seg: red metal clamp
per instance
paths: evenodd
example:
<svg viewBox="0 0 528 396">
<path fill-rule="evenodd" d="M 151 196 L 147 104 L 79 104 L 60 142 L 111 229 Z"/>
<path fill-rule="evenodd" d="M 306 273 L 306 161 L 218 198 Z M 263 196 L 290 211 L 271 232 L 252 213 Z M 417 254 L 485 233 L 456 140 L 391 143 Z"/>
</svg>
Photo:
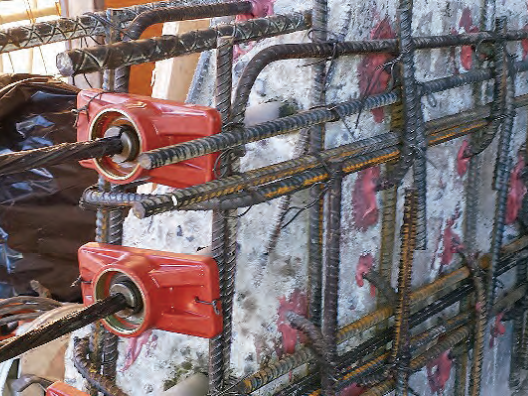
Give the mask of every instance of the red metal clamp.
<svg viewBox="0 0 528 396">
<path fill-rule="evenodd" d="M 131 308 L 106 318 L 102 322 L 108 330 L 120 336 L 137 336 L 148 329 L 154 328 L 182 334 L 211 338 L 222 332 L 222 319 L 219 292 L 219 282 L 217 264 L 211 257 L 180 254 L 96 243 L 88 243 L 80 248 L 79 253 L 80 270 L 84 303 L 90 305 L 107 297 L 112 294 L 121 293 L 126 297 Z"/>
<path fill-rule="evenodd" d="M 182 188 L 206 182 L 214 179 L 214 166 L 218 154 L 213 154 L 151 170 L 144 170 L 135 159 L 143 152 L 180 143 L 215 134 L 221 131 L 221 117 L 216 109 L 189 104 L 185 104 L 135 95 L 120 93 L 106 93 L 100 90 L 90 89 L 81 91 L 78 95 L 77 103 L 79 111 L 77 125 L 77 141 L 87 141 L 105 137 L 120 135 L 124 148 L 122 153 L 114 156 L 81 161 L 81 165 L 94 169 L 107 180 L 115 184 L 126 184 L 137 181 L 146 181 L 178 188 Z"/>
<path fill-rule="evenodd" d="M 88 394 L 81 391 L 60 381 L 57 381 L 47 388 L 46 392 L 46 396 L 88 396 Z"/>
</svg>

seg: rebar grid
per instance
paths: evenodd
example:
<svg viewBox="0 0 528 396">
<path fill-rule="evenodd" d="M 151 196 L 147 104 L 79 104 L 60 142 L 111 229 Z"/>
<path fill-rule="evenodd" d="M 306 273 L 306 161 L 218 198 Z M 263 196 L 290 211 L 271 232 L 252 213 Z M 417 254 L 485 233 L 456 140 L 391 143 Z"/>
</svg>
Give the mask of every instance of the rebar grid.
<svg viewBox="0 0 528 396">
<path fill-rule="evenodd" d="M 506 41 L 527 39 L 527 31 L 506 32 L 504 19 L 497 19 L 495 31 L 464 35 L 413 38 L 411 34 L 412 2 L 403 0 L 400 5 L 399 39 L 349 44 L 348 51 L 368 53 L 375 51 L 399 52 L 402 71 L 398 89 L 375 96 L 324 107 L 324 86 L 314 88 L 314 95 L 319 95 L 322 107 L 245 129 L 238 126 L 214 136 L 143 154 L 140 161 L 145 168 L 150 169 L 219 151 L 230 150 L 244 144 L 310 127 L 317 127 L 312 135 L 312 155 L 248 172 L 242 175 L 235 174 L 215 181 L 162 196 L 143 196 L 121 192 L 87 191 L 83 197 L 85 203 L 97 206 L 108 214 L 110 208 L 134 204 L 136 214 L 145 217 L 171 210 L 214 210 L 219 213 L 285 196 L 324 182 L 331 191 L 338 191 L 337 179 L 328 161 L 346 175 L 372 166 L 401 160 L 391 184 L 398 184 L 412 164 L 416 189 L 416 208 L 403 224 L 416 224 L 420 249 L 426 246 L 425 175 L 427 146 L 441 144 L 464 135 L 477 135 L 466 155 L 479 155 L 498 134 L 500 139 L 493 183 L 498 195 L 489 265 L 473 263 L 413 292 L 409 288 L 411 272 L 408 265 L 400 268 L 401 284 L 395 318 L 393 348 L 386 353 L 381 349 L 391 337 L 388 331 L 381 332 L 360 348 L 373 354 L 372 360 L 353 366 L 359 356 L 347 353 L 340 357 L 334 352 L 337 344 L 390 318 L 395 307 L 385 306 L 338 331 L 336 322 L 337 310 L 337 276 L 335 270 L 339 268 L 337 194 L 331 196 L 330 203 L 328 235 L 326 272 L 322 329 L 327 366 L 323 376 L 310 375 L 290 387 L 292 394 L 309 394 L 299 390 L 321 381 L 325 395 L 332 395 L 352 378 L 372 387 L 366 395 L 383 395 L 395 388 L 398 395 L 408 395 L 408 378 L 411 373 L 473 334 L 475 339 L 470 387 L 470 395 L 480 394 L 481 359 L 487 318 L 498 310 L 511 309 L 525 296 L 526 240 L 502 247 L 509 166 L 509 154 L 514 108 L 528 105 L 528 96 L 514 98 L 513 76 L 528 69 L 528 61 L 513 63 L 506 49 Z M 63 72 L 68 75 L 131 65 L 216 48 L 222 53 L 222 45 L 217 45 L 218 36 L 230 35 L 232 42 L 257 39 L 309 28 L 309 14 L 270 18 L 190 34 L 184 36 L 133 43 L 126 43 L 72 52 L 60 58 Z M 494 63 L 491 69 L 481 69 L 420 84 L 414 79 L 414 50 L 478 44 L 492 42 Z M 330 150 L 322 150 L 321 130 L 326 122 L 338 121 L 344 116 L 399 102 L 403 103 L 403 124 L 399 130 Z M 421 96 L 491 79 L 496 87 L 492 104 L 424 124 L 421 112 Z M 407 350 L 411 343 L 409 329 L 472 293 L 483 307 L 468 325 L 468 311 L 460 312 L 461 320 L 451 327 L 425 333 L 413 340 L 421 347 L 443 333 L 447 335 L 411 361 Z M 256 71 L 246 70 L 237 91 L 234 114 L 244 114 L 249 93 L 258 73 L 272 61 L 291 58 L 325 57 L 339 53 L 341 43 L 334 45 L 322 42 L 287 54 L 281 47 L 266 50 Z M 252 392 L 298 366 L 317 358 L 307 348 L 302 349 L 241 382 L 236 387 L 241 394 Z M 229 216 L 223 216 L 221 234 L 213 233 L 213 250 L 219 263 L 223 300 L 233 292 L 235 266 L 225 265 L 236 251 L 236 232 L 229 238 L 225 236 Z M 229 366 L 230 311 L 224 311 L 224 334 L 212 343 L 218 361 L 210 373 L 212 394 L 221 392 L 223 379 Z M 495 302 L 496 277 L 515 266 L 519 267 L 516 289 L 505 298 Z M 517 356 L 526 356 L 526 342 L 521 321 L 517 321 L 514 360 Z M 327 11 L 322 1 L 313 10 L 314 28 L 322 28 Z M 100 219 L 99 239 L 110 238 L 110 222 Z M 433 296 L 440 299 L 411 315 L 412 306 Z M 378 370 L 387 361 L 396 367 L 396 378 L 386 377 L 390 370 Z M 217 88 L 228 77 L 219 64 Z M 230 100 L 231 92 L 229 88 L 216 97 Z M 412 257 L 413 247 L 407 245 L 405 257 Z M 322 210 L 314 211 L 318 223 L 322 218 Z M 335 378 L 334 363 L 343 371 Z M 449 294 L 442 293 L 454 285 L 457 289 Z M 512 384 L 517 387 L 516 373 L 512 373 Z M 322 246 L 322 228 L 316 232 Z M 484 291 L 483 274 L 489 278 Z M 154 52 L 147 48 L 152 45 L 157 46 Z M 224 127 L 230 116 L 224 116 Z M 471 274 L 473 283 L 467 282 Z"/>
</svg>

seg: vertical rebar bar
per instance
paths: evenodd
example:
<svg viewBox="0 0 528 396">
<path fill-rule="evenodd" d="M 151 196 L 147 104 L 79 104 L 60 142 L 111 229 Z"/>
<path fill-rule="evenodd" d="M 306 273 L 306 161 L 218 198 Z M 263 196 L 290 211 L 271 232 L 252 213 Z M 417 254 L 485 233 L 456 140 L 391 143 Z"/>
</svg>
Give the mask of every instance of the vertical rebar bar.
<svg viewBox="0 0 528 396">
<path fill-rule="evenodd" d="M 220 279 L 220 292 L 223 314 L 223 333 L 210 341 L 209 364 L 209 374 L 210 394 L 214 395 L 221 391 L 223 380 L 229 366 L 230 359 L 232 328 L 232 311 L 235 283 L 237 240 L 237 210 L 225 211 L 213 210 L 212 252 L 218 266 Z M 221 37 L 218 39 L 217 52 L 216 106 L 222 118 L 222 130 L 227 129 L 231 118 L 232 70 L 233 58 L 233 51 L 234 37 Z M 240 160 L 233 155 L 231 151 L 222 152 L 222 158 L 219 162 L 220 168 L 216 170 L 220 177 L 229 175 L 239 171 Z"/>
<path fill-rule="evenodd" d="M 398 186 L 392 186 L 382 192 L 382 203 L 383 207 L 382 214 L 381 246 L 380 251 L 380 259 L 379 272 L 381 276 L 385 278 L 389 285 L 391 284 L 395 240 L 396 228 L 397 198 Z M 390 129 L 394 131 L 403 130 L 404 125 L 402 101 L 391 106 L 391 120 Z M 387 176 L 392 174 L 394 166 L 388 163 L 384 171 Z M 377 308 L 382 306 L 387 302 L 378 294 L 377 303 Z M 384 321 L 377 329 L 382 330 L 388 327 L 388 321 Z"/>
<path fill-rule="evenodd" d="M 402 243 L 401 244 L 401 250 L 400 263 L 398 275 L 398 300 L 396 305 L 395 314 L 393 346 L 391 353 L 391 362 L 396 363 L 396 396 L 408 396 L 408 383 L 410 374 L 409 369 L 411 355 L 410 346 L 409 318 L 410 316 L 410 303 L 412 272 L 414 251 L 416 246 L 416 219 L 417 201 L 415 189 L 406 189 L 405 194 L 403 221 L 401 232 Z"/>
<path fill-rule="evenodd" d="M 340 258 L 341 216 L 342 186 L 343 173 L 341 163 L 331 163 L 330 168 L 332 173 L 328 195 L 326 245 L 326 250 L 324 272 L 324 287 L 323 310 L 322 333 L 327 350 L 326 356 L 327 360 L 326 365 L 322 370 L 322 379 L 321 377 L 322 388 L 326 396 L 331 396 L 335 395 L 335 374 L 334 370 L 337 358 L 338 305 Z"/>
<path fill-rule="evenodd" d="M 398 38 L 400 46 L 401 68 L 402 98 L 404 113 L 404 123 L 405 127 L 404 134 L 404 149 L 402 153 L 402 169 L 407 169 L 414 163 L 414 184 L 416 188 L 417 210 L 416 216 L 417 228 L 417 249 L 422 250 L 427 249 L 426 210 L 426 182 L 427 170 L 426 149 L 425 128 L 421 103 L 421 97 L 419 93 L 415 73 L 415 65 L 414 61 L 415 47 L 412 36 L 413 0 L 401 0 L 398 12 Z"/>
<path fill-rule="evenodd" d="M 485 331 L 487 323 L 488 309 L 491 309 L 486 302 L 486 293 L 484 281 L 480 276 L 478 263 L 474 262 L 472 258 L 470 258 L 465 261 L 471 271 L 475 290 L 475 308 L 477 315 L 474 328 L 474 338 L 472 364 L 469 386 L 469 394 L 472 396 L 479 396 L 481 392 L 482 369 L 484 356 Z"/>
<path fill-rule="evenodd" d="M 309 317 L 317 326 L 321 326 L 322 282 L 323 238 L 323 225 L 324 197 L 321 196 L 323 186 L 317 186 L 311 190 L 312 198 L 318 202 L 310 208 L 309 215 L 309 250 L 308 255 L 309 267 Z M 312 15 L 312 41 L 321 43 L 327 41 L 328 9 L 327 0 L 314 0 Z M 326 62 L 318 62 L 313 67 L 314 78 L 312 89 L 311 105 L 315 107 L 325 105 Z M 319 125 L 310 128 L 310 153 L 317 154 L 325 147 L 325 125 Z"/>
<path fill-rule="evenodd" d="M 99 348 L 101 352 L 101 374 L 113 382 L 115 381 L 117 366 L 118 350 L 119 337 L 102 327 Z M 117 245 L 121 245 L 122 241 L 124 217 L 124 212 L 122 208 L 104 210 L 101 215 L 101 222 L 107 226 L 107 231 L 100 242 Z M 120 40 L 120 35 L 118 30 L 111 27 L 119 25 L 118 15 L 116 9 L 108 9 L 106 12 L 109 24 L 105 40 L 107 44 L 111 44 Z M 103 91 L 114 91 L 115 85 L 115 70 L 104 70 L 103 81 Z M 119 191 L 120 187 L 111 185 L 109 182 L 102 184 L 103 191 Z"/>
<path fill-rule="evenodd" d="M 455 361 L 455 371 L 454 394 L 456 396 L 466 396 L 467 381 L 467 377 L 468 359 L 469 361 L 468 352 L 468 346 L 464 344 L 460 346 L 460 350 Z"/>
<path fill-rule="evenodd" d="M 500 250 L 502 246 L 505 224 L 505 219 L 508 194 L 508 186 L 511 160 L 509 156 L 509 150 L 514 117 L 513 101 L 515 92 L 509 59 L 505 43 L 501 38 L 496 39 L 495 67 L 500 69 L 496 72 L 498 76 L 495 81 L 495 89 L 502 90 L 505 92 L 499 96 L 504 99 L 503 112 L 502 132 L 500 138 L 495 169 L 494 187 L 497 192 L 495 213 L 494 218 L 491 249 L 491 261 L 488 282 L 487 300 L 488 308 L 494 304 L 497 279 L 496 269 L 500 254 Z M 501 17 L 496 20 L 496 32 L 501 36 L 506 33 L 506 17 Z"/>
</svg>

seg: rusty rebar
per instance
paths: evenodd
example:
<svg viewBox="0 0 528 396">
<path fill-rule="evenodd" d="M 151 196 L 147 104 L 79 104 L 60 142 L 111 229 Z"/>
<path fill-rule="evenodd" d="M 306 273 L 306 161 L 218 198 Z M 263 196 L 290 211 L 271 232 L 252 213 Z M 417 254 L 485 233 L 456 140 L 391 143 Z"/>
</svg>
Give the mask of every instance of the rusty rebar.
<svg viewBox="0 0 528 396">
<path fill-rule="evenodd" d="M 257 19 L 230 25 L 220 25 L 213 28 L 185 33 L 178 36 L 167 36 L 130 42 L 122 42 L 107 46 L 100 46 L 82 49 L 76 49 L 62 53 L 57 56 L 57 67 L 63 76 L 72 76 L 82 73 L 86 73 L 168 59 L 182 55 L 200 52 L 216 48 L 218 37 L 230 36 L 234 37 L 234 42 L 238 43 L 285 34 L 307 29 L 311 26 L 310 12 L 287 15 L 280 15 Z"/>
<path fill-rule="evenodd" d="M 389 187 L 400 184 L 409 169 L 414 165 L 414 182 L 417 192 L 417 249 L 425 250 L 427 246 L 426 217 L 426 175 L 427 171 L 425 131 L 421 101 L 420 91 L 416 80 L 414 59 L 416 46 L 412 36 L 412 1 L 402 0 L 398 12 L 398 37 L 401 63 L 400 72 L 400 78 L 402 89 L 402 100 L 404 116 L 404 129 L 402 133 L 402 142 L 401 159 L 394 169 L 393 175 L 384 184 Z"/>
<path fill-rule="evenodd" d="M 255 205 L 264 202 L 286 195 L 309 188 L 316 183 L 326 183 L 330 177 L 324 166 L 310 170 L 306 170 L 302 172 L 275 182 L 263 185 L 256 185 L 248 191 L 243 191 L 242 185 L 236 194 L 222 196 L 222 198 L 212 199 L 202 204 L 181 206 L 177 209 L 194 210 L 203 210 L 220 209 L 224 210 Z M 359 154 L 344 159 L 343 171 L 347 174 L 354 173 L 369 167 L 396 160 L 399 156 L 398 145 L 387 148 L 379 149 L 375 148 L 367 154 Z M 134 213 L 141 218 L 150 216 L 174 209 L 179 203 L 171 193 L 164 196 L 158 196 L 134 203 Z M 473 130 L 474 126 L 468 127 L 457 127 L 450 130 L 444 130 L 440 134 L 427 137 L 429 144 L 433 146 L 465 135 Z M 486 123 L 477 122 L 477 127 L 484 125 Z"/>
<path fill-rule="evenodd" d="M 496 22 L 495 32 L 502 36 L 494 42 L 494 67 L 491 71 L 495 81 L 493 96 L 491 119 L 490 126 L 482 130 L 482 136 L 467 148 L 467 156 L 472 156 L 477 155 L 484 151 L 491 143 L 499 132 L 503 122 L 503 116 L 510 116 L 505 114 L 506 110 L 507 81 L 509 77 L 508 68 L 509 60 L 505 42 L 503 36 L 506 32 L 506 21 L 501 19 Z"/>
<path fill-rule="evenodd" d="M 428 318 L 437 314 L 447 307 L 453 304 L 469 294 L 474 287 L 466 282 L 470 275 L 470 269 L 463 267 L 446 274 L 431 283 L 421 287 L 412 292 L 410 298 L 412 307 L 416 307 L 431 297 L 457 286 L 456 290 L 436 301 L 432 305 L 412 315 L 410 321 L 411 327 L 421 323 Z M 293 354 L 284 357 L 280 360 L 271 364 L 239 382 L 234 388 L 242 394 L 249 394 L 316 357 L 308 348 L 301 347 Z M 393 307 L 387 305 L 341 328 L 338 333 L 337 342 L 341 343 L 365 331 L 390 318 L 393 313 Z M 526 259 L 526 250 L 528 246 L 524 238 L 504 246 L 500 264 L 498 267 L 499 275 L 509 270 L 514 266 Z M 359 349 L 352 361 L 359 359 L 368 352 L 364 349 Z M 378 348 L 385 345 L 391 335 L 387 331 L 385 339 L 382 335 Z M 372 338 L 367 344 L 373 344 Z"/>
<path fill-rule="evenodd" d="M 400 234 L 402 239 L 401 246 L 400 262 L 398 276 L 398 289 L 397 300 L 395 306 L 395 315 L 393 344 L 391 352 L 391 362 L 396 364 L 396 396 L 406 396 L 408 393 L 408 385 L 409 375 L 408 366 L 410 362 L 410 332 L 409 320 L 411 305 L 410 299 L 411 295 L 411 283 L 414 251 L 416 247 L 416 221 L 417 199 L 416 190 L 412 189 L 406 189 L 405 196 L 403 222 Z"/>
<path fill-rule="evenodd" d="M 314 351 L 321 362 L 321 363 L 325 364 L 329 363 L 328 348 L 326 341 L 319 328 L 309 319 L 292 311 L 288 311 L 286 314 L 286 318 L 292 327 L 302 332 L 308 338 L 310 346 Z"/>
<path fill-rule="evenodd" d="M 386 283 L 390 286 L 392 277 L 392 271 L 396 230 L 397 197 L 398 187 L 386 188 L 382 193 L 381 243 L 380 250 L 380 261 L 378 271 L 381 278 L 385 279 Z M 391 106 L 391 114 L 390 129 L 393 131 L 402 131 L 404 126 L 403 117 L 403 105 L 401 101 Z M 385 164 L 384 176 L 387 177 L 393 170 L 393 164 Z M 380 295 L 378 295 L 377 302 L 377 307 L 380 307 L 384 302 Z M 377 328 L 382 329 L 387 327 L 388 323 L 384 322 Z M 390 300 L 396 301 L 395 297 Z M 386 295 L 385 300 L 389 299 Z"/>
<path fill-rule="evenodd" d="M 426 365 L 430 361 L 436 358 L 442 353 L 463 341 L 470 335 L 471 331 L 469 326 L 463 326 L 449 334 L 435 345 L 419 356 L 413 359 L 410 365 L 410 370 L 414 371 L 419 369 Z M 389 379 L 371 388 L 364 393 L 363 396 L 382 396 L 388 394 L 396 388 L 396 381 L 392 379 Z"/>
<path fill-rule="evenodd" d="M 340 163 L 333 163 L 328 166 L 332 174 L 329 184 L 327 213 L 326 250 L 324 265 L 324 287 L 322 316 L 322 334 L 327 348 L 326 359 L 327 359 L 326 366 L 322 368 L 321 377 L 322 386 L 326 395 L 331 396 L 335 394 L 334 384 L 335 382 L 335 368 L 337 357 L 338 329 L 338 298 L 339 286 L 341 223 L 342 180 L 343 176 Z"/>
<path fill-rule="evenodd" d="M 473 353 L 471 373 L 469 377 L 469 394 L 472 396 L 479 396 L 481 392 L 482 367 L 484 354 L 484 341 L 488 315 L 487 314 L 488 308 L 486 298 L 486 292 L 484 280 L 482 276 L 481 270 L 477 263 L 471 258 L 464 258 L 465 265 L 470 269 L 473 281 L 475 292 L 475 306 L 476 316 L 474 334 Z"/>
<path fill-rule="evenodd" d="M 139 164 L 146 169 L 151 169 L 175 163 L 235 147 L 244 144 L 281 135 L 318 124 L 337 121 L 344 117 L 364 111 L 393 104 L 401 100 L 398 92 L 393 91 L 358 99 L 342 102 L 331 106 L 300 112 L 296 114 L 263 123 L 244 129 L 236 129 L 232 132 L 219 134 L 143 153 L 139 157 Z M 475 82 L 475 76 L 479 79 L 487 76 L 477 72 L 467 72 L 462 79 L 458 76 L 430 81 L 423 84 L 423 89 L 438 92 Z"/>
</svg>

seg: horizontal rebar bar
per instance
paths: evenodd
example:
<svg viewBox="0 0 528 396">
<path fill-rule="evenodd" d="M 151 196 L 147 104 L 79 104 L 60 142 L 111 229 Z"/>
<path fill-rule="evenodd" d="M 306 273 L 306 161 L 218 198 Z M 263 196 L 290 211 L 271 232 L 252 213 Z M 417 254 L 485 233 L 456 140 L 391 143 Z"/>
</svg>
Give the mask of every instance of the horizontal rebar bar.
<svg viewBox="0 0 528 396">
<path fill-rule="evenodd" d="M 87 73 L 173 58 L 182 55 L 206 51 L 216 48 L 218 37 L 233 36 L 235 44 L 258 39 L 267 38 L 309 29 L 311 25 L 311 16 L 309 12 L 286 15 L 279 15 L 251 20 L 235 24 L 221 25 L 208 29 L 190 32 L 177 36 L 167 36 L 130 42 L 123 42 L 114 44 L 83 49 L 75 49 L 57 55 L 57 67 L 62 76 L 72 76 L 82 73 Z"/>
<path fill-rule="evenodd" d="M 330 177 L 324 165 L 314 169 L 297 173 L 293 176 L 265 185 L 252 187 L 245 191 L 240 191 L 235 194 L 226 196 L 220 199 L 212 199 L 205 203 L 177 207 L 181 210 L 210 210 L 214 208 L 229 209 L 251 206 L 306 189 L 317 183 L 326 183 Z M 373 146 L 367 154 L 355 155 L 344 160 L 343 166 L 345 174 L 354 173 L 367 168 L 396 160 L 399 158 L 400 153 L 398 145 L 381 149 Z M 167 194 L 154 197 L 134 203 L 134 214 L 141 218 L 147 217 L 167 211 L 174 210 L 179 203 L 173 194 Z M 472 122 L 471 125 L 458 128 L 443 130 L 436 135 L 428 136 L 428 145 L 434 146 L 459 137 L 465 136 L 486 125 L 487 121 Z"/>
<path fill-rule="evenodd" d="M 232 30 L 234 25 L 225 25 L 212 29 L 194 32 L 172 37 L 167 36 L 148 40 L 142 40 L 132 43 L 120 43 L 92 48 L 72 50 L 59 55 L 57 63 L 60 72 L 65 76 L 69 76 L 143 63 L 167 59 L 185 54 L 203 51 L 216 48 L 214 42 L 217 36 L 235 36 L 236 40 L 249 40 L 271 36 L 265 34 L 256 37 L 253 35 L 237 37 L 236 30 Z M 482 32 L 472 34 L 419 37 L 413 39 L 417 49 L 430 49 L 456 46 L 475 45 L 500 38 L 492 33 Z M 378 46 L 386 47 L 386 52 L 394 52 L 397 48 L 397 40 L 368 40 L 364 41 L 346 44 L 356 46 L 360 52 L 369 52 L 368 48 L 372 48 L 378 51 Z M 522 40 L 528 38 L 528 33 L 522 30 L 509 32 L 505 37 L 499 37 L 511 41 Z M 298 26 L 292 30 L 272 33 L 272 35 L 283 34 L 298 30 L 308 29 L 311 22 L 307 12 L 303 21 L 297 21 L 303 26 Z M 280 21 L 278 24 L 285 24 L 279 19 L 285 16 L 277 16 L 260 20 Z M 214 37 L 210 37 L 215 29 L 221 29 Z M 252 20 L 237 26 L 250 26 L 244 25 L 259 20 Z M 299 16 L 291 15 L 292 20 Z M 262 28 L 262 33 L 267 30 Z"/>
<path fill-rule="evenodd" d="M 240 129 L 190 141 L 179 144 L 142 153 L 139 158 L 140 165 L 147 170 L 179 162 L 268 138 L 281 135 L 322 123 L 339 121 L 343 117 L 380 107 L 391 105 L 401 99 L 399 91 L 394 91 L 339 103 L 328 107 L 309 110 L 275 120 L 263 123 L 244 129 Z M 472 71 L 461 75 L 429 81 L 421 84 L 423 92 L 427 94 L 438 92 L 489 79 L 490 75 L 479 71 Z"/>
<path fill-rule="evenodd" d="M 6 30 L 0 30 L 0 53 L 4 53 L 64 41 L 87 37 L 103 36 L 107 34 L 109 24 L 106 11 L 81 16 L 74 18 L 61 18 L 56 20 L 14 27 Z M 120 22 L 125 25 L 143 12 L 159 8 L 181 6 L 203 5 L 207 4 L 216 3 L 216 0 L 202 0 L 196 1 L 190 0 L 175 0 L 173 1 L 163 1 L 150 3 L 128 7 L 115 10 Z"/>
</svg>

